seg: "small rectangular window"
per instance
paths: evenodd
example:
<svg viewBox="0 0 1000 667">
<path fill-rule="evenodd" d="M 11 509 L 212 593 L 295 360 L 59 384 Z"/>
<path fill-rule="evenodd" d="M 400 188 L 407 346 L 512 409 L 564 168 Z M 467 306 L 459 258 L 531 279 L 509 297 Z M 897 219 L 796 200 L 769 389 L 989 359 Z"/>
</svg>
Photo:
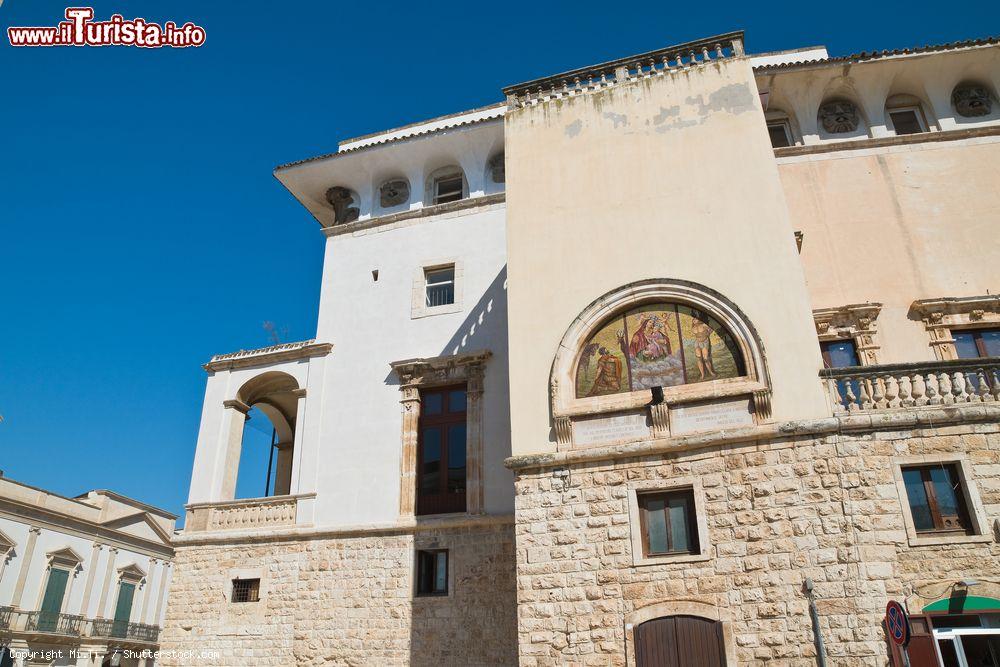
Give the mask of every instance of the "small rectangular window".
<svg viewBox="0 0 1000 667">
<path fill-rule="evenodd" d="M 890 120 L 897 135 L 905 135 L 926 132 L 917 108 L 906 108 L 904 109 L 898 109 L 889 111 Z"/>
<path fill-rule="evenodd" d="M 443 177 L 434 181 L 434 195 L 433 204 L 441 204 L 463 199 L 463 178 L 461 174 L 456 174 L 458 175 Z"/>
<path fill-rule="evenodd" d="M 849 339 L 841 339 L 843 340 L 821 341 L 820 345 L 825 368 L 837 368 L 854 367 L 860 365 L 854 341 Z"/>
<path fill-rule="evenodd" d="M 958 358 L 964 359 L 1000 356 L 1000 329 L 970 329 L 968 330 L 952 330 L 951 332 Z"/>
<path fill-rule="evenodd" d="M 232 592 L 231 601 L 234 603 L 255 602 L 259 602 L 259 592 L 260 578 L 253 579 L 236 579 L 232 580 Z"/>
<path fill-rule="evenodd" d="M 455 267 L 451 266 L 425 270 L 425 306 L 432 307 L 453 304 L 455 299 Z"/>
<path fill-rule="evenodd" d="M 915 530 L 919 533 L 955 533 L 970 534 L 971 525 L 965 501 L 964 490 L 956 464 L 935 464 L 935 465 L 903 467 L 902 474 L 907 497 Z"/>
<path fill-rule="evenodd" d="M 444 596 L 448 594 L 448 550 L 418 550 L 417 555 L 417 596 Z"/>
<path fill-rule="evenodd" d="M 787 147 L 792 145 L 791 135 L 787 121 L 780 121 L 778 122 L 772 122 L 767 124 L 768 131 L 773 148 Z"/>
<path fill-rule="evenodd" d="M 661 493 L 646 493 L 638 496 L 644 553 L 646 557 L 671 554 L 700 554 L 693 489 L 685 489 Z"/>
</svg>

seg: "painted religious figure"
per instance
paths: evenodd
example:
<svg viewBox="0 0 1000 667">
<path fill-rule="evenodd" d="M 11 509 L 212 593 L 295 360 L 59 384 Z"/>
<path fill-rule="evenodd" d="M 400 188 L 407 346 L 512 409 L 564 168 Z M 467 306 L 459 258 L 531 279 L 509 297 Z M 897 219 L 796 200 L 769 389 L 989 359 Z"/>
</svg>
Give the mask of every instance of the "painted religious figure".
<svg viewBox="0 0 1000 667">
<path fill-rule="evenodd" d="M 584 346 L 578 362 L 576 377 L 576 396 L 580 398 L 649 389 L 656 386 L 666 387 L 740 376 L 744 373 L 742 360 L 734 340 L 720 324 L 703 312 L 680 304 L 659 303 L 641 306 L 611 319 L 596 331 Z"/>
</svg>

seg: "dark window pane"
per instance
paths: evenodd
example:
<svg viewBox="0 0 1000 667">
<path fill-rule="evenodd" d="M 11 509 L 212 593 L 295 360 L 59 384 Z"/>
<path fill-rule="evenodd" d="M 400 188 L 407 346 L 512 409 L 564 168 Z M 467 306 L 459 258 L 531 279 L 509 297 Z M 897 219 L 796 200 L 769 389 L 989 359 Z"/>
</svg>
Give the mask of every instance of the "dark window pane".
<svg viewBox="0 0 1000 667">
<path fill-rule="evenodd" d="M 447 574 L 448 556 L 447 552 L 442 551 L 435 554 L 435 561 L 436 565 L 435 569 L 434 588 L 434 592 L 439 593 L 447 592 Z"/>
<path fill-rule="evenodd" d="M 786 147 L 790 145 L 788 134 L 784 123 L 777 123 L 773 124 L 768 124 L 768 132 L 770 137 L 771 143 L 774 148 Z"/>
<path fill-rule="evenodd" d="M 688 530 L 688 512 L 687 499 L 683 496 L 675 495 L 669 499 L 666 510 L 669 516 L 670 532 L 670 551 L 690 551 L 690 542 Z"/>
<path fill-rule="evenodd" d="M 953 467 L 933 467 L 929 471 L 939 511 L 943 518 L 960 516 L 960 502 L 958 496 L 957 476 Z M 956 528 L 952 525 L 944 527 L 951 528 Z"/>
<path fill-rule="evenodd" d="M 955 342 L 955 346 L 958 358 L 963 359 L 978 358 L 980 355 L 975 339 L 975 333 L 972 331 L 952 331 L 952 337 Z"/>
<path fill-rule="evenodd" d="M 461 175 L 438 179 L 435 183 L 436 192 L 435 193 L 434 203 L 437 204 L 460 200 L 463 193 L 463 179 Z"/>
<path fill-rule="evenodd" d="M 897 135 L 902 135 L 918 133 L 923 131 L 916 112 L 914 110 L 890 111 L 890 117 L 894 128 Z"/>
<path fill-rule="evenodd" d="M 448 401 L 448 411 L 451 413 L 460 413 L 466 411 L 466 392 L 463 388 L 462 390 L 454 390 L 449 392 Z"/>
<path fill-rule="evenodd" d="M 986 356 L 992 357 L 995 356 L 1000 356 L 1000 329 L 992 329 L 990 330 L 981 330 L 979 334 L 981 345 Z"/>
<path fill-rule="evenodd" d="M 422 440 L 421 447 L 422 455 L 420 475 L 420 492 L 426 494 L 438 493 L 440 488 L 441 440 L 441 428 L 425 428 L 422 433 Z"/>
<path fill-rule="evenodd" d="M 854 342 L 851 340 L 837 340 L 835 341 L 827 341 L 821 342 L 821 348 L 823 355 L 825 364 L 830 368 L 858 367 L 859 363 Z"/>
<path fill-rule="evenodd" d="M 466 424 L 453 424 L 448 427 L 448 493 L 464 493 L 466 486 Z"/>
<path fill-rule="evenodd" d="M 442 595 L 447 594 L 448 551 L 444 550 L 438 551 L 417 551 L 417 595 Z"/>
<path fill-rule="evenodd" d="M 423 395 L 422 400 L 422 414 L 427 415 L 437 415 L 442 413 L 443 407 L 443 395 L 439 393 L 431 393 Z"/>
<path fill-rule="evenodd" d="M 666 517 L 664 512 L 665 504 L 664 500 L 651 498 L 646 501 L 646 517 L 647 541 L 649 553 L 654 554 L 665 553 L 669 551 L 669 546 L 666 523 Z"/>
<path fill-rule="evenodd" d="M 924 483 L 921 469 L 917 468 L 903 469 L 904 483 L 914 525 L 917 531 L 934 530 L 934 524 Z"/>
</svg>

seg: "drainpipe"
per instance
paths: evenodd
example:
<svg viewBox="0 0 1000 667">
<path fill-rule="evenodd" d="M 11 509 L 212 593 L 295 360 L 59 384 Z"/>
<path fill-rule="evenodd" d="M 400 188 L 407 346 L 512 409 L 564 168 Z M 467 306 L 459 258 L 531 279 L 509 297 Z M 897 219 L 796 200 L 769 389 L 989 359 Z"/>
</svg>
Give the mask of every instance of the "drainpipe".
<svg viewBox="0 0 1000 667">
<path fill-rule="evenodd" d="M 820 623 L 814 593 L 814 586 L 811 578 L 806 578 L 804 582 L 804 586 L 809 602 L 809 608 L 814 637 L 814 642 L 816 650 L 818 667 L 826 667 L 826 663 L 825 648 L 820 629 Z"/>
</svg>

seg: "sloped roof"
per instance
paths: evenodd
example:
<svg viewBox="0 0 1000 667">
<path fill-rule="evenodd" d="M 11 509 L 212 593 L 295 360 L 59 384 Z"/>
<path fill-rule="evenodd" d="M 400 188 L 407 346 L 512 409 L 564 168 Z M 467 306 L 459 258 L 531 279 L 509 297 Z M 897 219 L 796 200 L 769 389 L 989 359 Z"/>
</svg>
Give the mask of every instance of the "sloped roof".
<svg viewBox="0 0 1000 667">
<path fill-rule="evenodd" d="M 1000 36 L 958 41 L 935 45 L 929 45 L 900 49 L 863 52 L 842 56 L 836 56 L 823 59 L 796 61 L 784 63 L 758 66 L 753 69 L 757 73 L 795 69 L 818 65 L 829 64 L 861 62 L 870 61 L 894 56 L 915 55 L 926 53 L 939 52 L 994 45 L 1000 43 Z"/>
</svg>

